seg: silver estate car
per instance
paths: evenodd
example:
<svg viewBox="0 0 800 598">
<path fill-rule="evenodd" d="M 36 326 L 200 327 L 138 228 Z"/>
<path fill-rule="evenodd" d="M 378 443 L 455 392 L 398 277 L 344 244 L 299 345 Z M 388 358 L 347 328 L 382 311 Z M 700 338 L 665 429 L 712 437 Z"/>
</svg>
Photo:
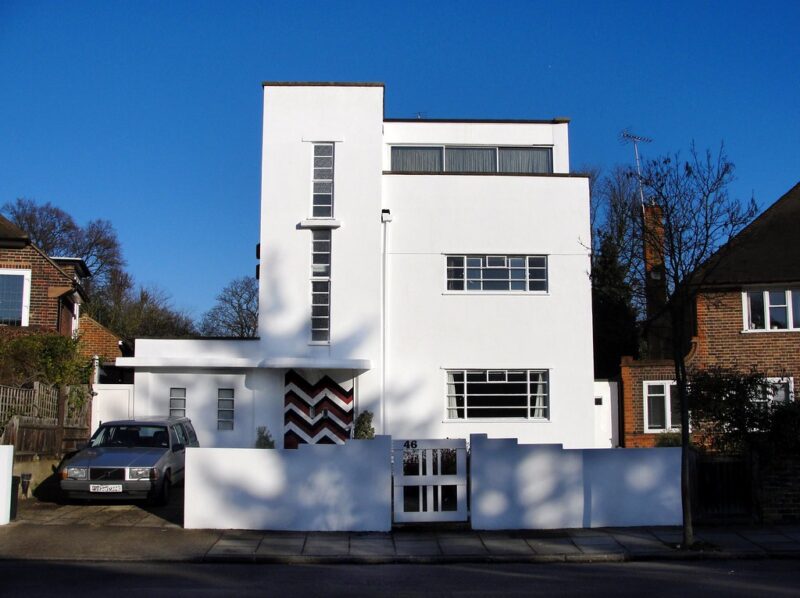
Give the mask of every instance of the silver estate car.
<svg viewBox="0 0 800 598">
<path fill-rule="evenodd" d="M 87 446 L 64 462 L 60 470 L 60 486 L 67 498 L 94 499 L 147 499 L 156 504 L 168 504 L 170 497 L 171 486 L 183 481 L 186 447 L 199 447 L 196 433 L 189 418 L 168 417 L 164 418 L 146 418 L 104 422 L 93 435 Z"/>
</svg>

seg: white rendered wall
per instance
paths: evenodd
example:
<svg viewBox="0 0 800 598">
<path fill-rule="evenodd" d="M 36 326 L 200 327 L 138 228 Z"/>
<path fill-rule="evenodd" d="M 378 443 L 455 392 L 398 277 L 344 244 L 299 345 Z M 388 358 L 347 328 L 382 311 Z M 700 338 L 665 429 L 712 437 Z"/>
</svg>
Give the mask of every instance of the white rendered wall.
<svg viewBox="0 0 800 598">
<path fill-rule="evenodd" d="M 284 382 L 282 370 L 206 370 L 204 369 L 169 369 L 136 370 L 135 381 L 134 416 L 164 416 L 169 414 L 170 387 L 186 388 L 186 416 L 190 418 L 197 432 L 201 447 L 253 447 L 256 439 L 256 431 L 259 426 L 266 426 L 280 447 L 283 441 L 283 396 Z M 234 430 L 217 430 L 217 401 L 219 388 L 234 388 Z"/>
<path fill-rule="evenodd" d="M 381 257 L 380 197 L 381 193 L 383 100 L 383 87 L 323 86 L 266 86 L 264 90 L 264 133 L 262 169 L 261 261 L 259 332 L 263 357 L 309 357 L 323 359 L 371 359 L 374 368 L 361 374 L 358 383 L 359 405 L 374 412 L 379 422 Z M 331 320 L 331 340 L 329 345 L 310 344 L 311 282 L 311 231 L 299 224 L 311 218 L 313 142 L 334 142 L 334 218 L 341 225 L 332 231 Z"/>
<path fill-rule="evenodd" d="M 602 401 L 602 405 L 595 405 L 595 448 L 614 448 L 619 446 L 618 405 L 618 383 L 614 381 L 602 380 L 595 380 L 594 385 L 594 397 Z"/>
<path fill-rule="evenodd" d="M 186 461 L 186 490 L 184 525 L 190 529 L 238 529 L 328 531 L 388 531 L 391 527 L 391 438 L 380 436 L 372 440 L 353 440 L 344 445 L 302 445 L 296 450 L 240 449 L 188 449 Z"/>
<path fill-rule="evenodd" d="M 528 443 L 562 443 L 570 448 L 595 447 L 595 427 L 589 247 L 588 182 L 583 177 L 384 175 L 384 208 L 390 208 L 388 276 L 389 283 L 387 393 L 387 431 L 396 437 L 466 438 L 473 433 L 486 433 L 493 437 L 516 437 Z M 546 369 L 550 370 L 550 421 L 472 420 L 468 423 L 446 420 L 446 369 Z M 544 254 L 548 256 L 549 293 L 499 293 L 451 292 L 446 291 L 446 254 Z"/>
<path fill-rule="evenodd" d="M 10 520 L 10 511 L 12 495 L 12 482 L 13 460 L 14 447 L 10 445 L 0 445 L 0 525 L 8 524 Z"/>
<path fill-rule="evenodd" d="M 521 445 L 512 439 L 488 439 L 483 435 L 473 435 L 470 442 L 471 520 L 473 529 L 542 529 L 623 526 L 676 525 L 681 524 L 680 471 L 680 448 L 638 449 L 596 449 L 568 450 L 556 445 Z"/>
</svg>

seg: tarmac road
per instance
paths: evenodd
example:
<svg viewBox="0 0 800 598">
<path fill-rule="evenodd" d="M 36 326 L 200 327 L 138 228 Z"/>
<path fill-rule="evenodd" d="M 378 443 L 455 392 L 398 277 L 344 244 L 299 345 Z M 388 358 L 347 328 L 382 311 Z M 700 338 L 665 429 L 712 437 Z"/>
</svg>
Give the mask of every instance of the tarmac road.
<svg viewBox="0 0 800 598">
<path fill-rule="evenodd" d="M 277 565 L 118 563 L 72 563 L 13 561 L 0 562 L 0 596 L 113 596 L 117 598 L 152 596 L 344 596 L 348 597 L 387 595 L 392 596 L 595 596 L 676 597 L 743 596 L 797 596 L 800 591 L 800 569 L 794 560 L 737 560 L 727 561 L 607 563 L 603 564 L 449 564 L 427 565 Z"/>
</svg>

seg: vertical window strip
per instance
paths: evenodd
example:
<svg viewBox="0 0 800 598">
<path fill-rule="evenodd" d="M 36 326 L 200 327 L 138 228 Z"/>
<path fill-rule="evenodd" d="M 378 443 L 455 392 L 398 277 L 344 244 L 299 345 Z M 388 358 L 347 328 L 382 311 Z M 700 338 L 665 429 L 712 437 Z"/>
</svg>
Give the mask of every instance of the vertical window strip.
<svg viewBox="0 0 800 598">
<path fill-rule="evenodd" d="M 218 430 L 234 430 L 234 389 L 230 388 L 218 388 L 217 410 Z"/>
<path fill-rule="evenodd" d="M 311 312 L 311 342 L 330 342 L 330 323 L 331 257 L 332 235 L 330 230 L 312 230 Z"/>
<path fill-rule="evenodd" d="M 334 153 L 334 143 L 318 143 L 313 145 L 313 174 L 312 185 L 313 189 L 312 200 L 312 218 L 333 218 Z"/>
<path fill-rule="evenodd" d="M 547 264 L 547 256 L 497 255 L 478 256 L 474 255 L 447 256 L 446 263 L 447 290 L 460 291 L 489 291 L 548 292 Z"/>
<path fill-rule="evenodd" d="M 174 388 L 170 388 L 169 401 L 169 415 L 172 417 L 186 417 L 186 388 L 172 387 Z"/>
</svg>

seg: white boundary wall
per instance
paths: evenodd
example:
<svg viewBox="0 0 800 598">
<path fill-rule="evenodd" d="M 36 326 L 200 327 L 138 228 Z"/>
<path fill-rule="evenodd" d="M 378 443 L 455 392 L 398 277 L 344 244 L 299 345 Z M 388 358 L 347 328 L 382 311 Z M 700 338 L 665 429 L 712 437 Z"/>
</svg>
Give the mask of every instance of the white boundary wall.
<svg viewBox="0 0 800 598">
<path fill-rule="evenodd" d="M 564 449 L 559 445 L 519 445 L 515 439 L 488 439 L 486 435 L 471 435 L 471 519 L 473 529 L 544 529 L 616 526 L 679 525 L 681 521 L 680 474 L 680 448 L 629 449 Z"/>
<path fill-rule="evenodd" d="M 343 445 L 301 445 L 297 450 L 259 449 L 187 448 L 186 467 L 184 525 L 187 529 L 239 529 L 317 531 L 388 531 L 391 527 L 391 437 L 379 436 L 372 440 L 352 440 Z"/>
<path fill-rule="evenodd" d="M 0 445 L 0 525 L 8 524 L 10 520 L 10 516 L 12 484 L 13 457 L 14 447 L 10 445 Z"/>
</svg>

